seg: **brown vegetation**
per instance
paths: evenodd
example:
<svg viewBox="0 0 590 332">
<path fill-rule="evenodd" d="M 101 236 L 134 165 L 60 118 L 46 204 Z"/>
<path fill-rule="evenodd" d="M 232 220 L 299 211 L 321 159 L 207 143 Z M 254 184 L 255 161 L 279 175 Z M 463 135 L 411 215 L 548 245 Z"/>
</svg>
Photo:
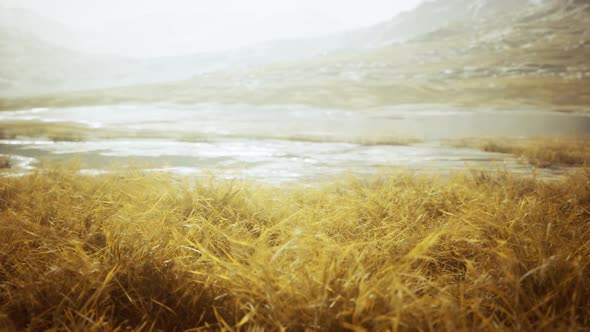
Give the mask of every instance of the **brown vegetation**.
<svg viewBox="0 0 590 332">
<path fill-rule="evenodd" d="M 473 147 L 488 152 L 495 152 L 511 154 L 516 156 L 525 158 L 530 163 L 539 167 L 568 166 L 590 166 L 590 137 L 583 136 L 581 137 L 554 137 L 519 139 L 465 139 L 452 142 L 452 145 L 459 147 Z"/>
<path fill-rule="evenodd" d="M 0 169 L 4 169 L 12 167 L 11 166 L 9 157 L 1 155 L 0 156 Z"/>
<path fill-rule="evenodd" d="M 371 179 L 352 179 L 314 189 L 266 187 L 232 181 L 209 179 L 194 182 L 135 172 L 97 177 L 80 176 L 75 169 L 44 170 L 30 176 L 0 179 L 0 322 L 5 329 L 112 330 L 183 330 L 187 329 L 296 330 L 520 330 L 586 330 L 590 324 L 590 175 L 584 170 L 560 182 L 546 183 L 535 179 L 516 178 L 507 173 L 490 174 L 464 173 L 449 179 L 427 178 L 404 173 L 379 176 Z"/>
</svg>

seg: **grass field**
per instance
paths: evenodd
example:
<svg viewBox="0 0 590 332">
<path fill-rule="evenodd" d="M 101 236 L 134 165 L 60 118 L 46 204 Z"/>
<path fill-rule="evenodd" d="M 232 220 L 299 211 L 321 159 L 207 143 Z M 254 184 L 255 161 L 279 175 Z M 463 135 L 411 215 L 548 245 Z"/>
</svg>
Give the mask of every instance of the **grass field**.
<svg viewBox="0 0 590 332">
<path fill-rule="evenodd" d="M 590 173 L 584 169 L 558 183 L 515 177 L 508 173 L 487 174 L 467 171 L 449 178 L 431 178 L 408 173 L 385 174 L 371 178 L 353 178 L 313 188 L 261 186 L 253 183 L 216 179 L 194 181 L 138 172 L 92 177 L 78 175 L 75 166 L 44 170 L 30 176 L 0 179 L 0 324 L 3 329 L 56 330 L 70 331 L 155 330 L 380 330 L 405 331 L 508 330 L 531 331 L 555 330 L 582 331 L 590 326 Z"/>
<path fill-rule="evenodd" d="M 586 136 L 566 137 L 547 137 L 520 139 L 511 139 L 507 138 L 503 139 L 465 139 L 452 142 L 452 146 L 477 148 L 487 152 L 497 152 L 511 154 L 525 159 L 533 165 L 540 167 L 579 166 L 586 166 L 590 165 L 590 137 Z"/>
</svg>

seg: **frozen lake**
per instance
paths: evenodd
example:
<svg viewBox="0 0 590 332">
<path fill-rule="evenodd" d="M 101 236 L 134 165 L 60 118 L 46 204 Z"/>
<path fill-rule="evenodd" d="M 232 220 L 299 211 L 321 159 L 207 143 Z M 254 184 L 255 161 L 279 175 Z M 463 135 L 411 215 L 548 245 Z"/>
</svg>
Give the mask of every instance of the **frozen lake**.
<svg viewBox="0 0 590 332">
<path fill-rule="evenodd" d="M 7 137 L 0 140 L 0 154 L 11 156 L 14 170 L 34 168 L 38 160 L 63 161 L 78 157 L 88 172 L 114 164 L 142 163 L 151 169 L 170 171 L 181 174 L 196 175 L 211 172 L 272 182 L 310 180 L 347 173 L 362 174 L 374 172 L 382 168 L 397 167 L 421 171 L 443 172 L 470 167 L 489 169 L 506 168 L 519 173 L 531 173 L 531 167 L 504 154 L 488 153 L 473 149 L 448 147 L 443 141 L 450 139 L 476 137 L 519 137 L 586 134 L 590 133 L 590 115 L 522 110 L 474 110 L 454 109 L 447 106 L 402 106 L 362 111 L 319 109 L 295 105 L 281 106 L 223 105 L 212 104 L 192 105 L 154 104 L 146 105 L 101 106 L 13 111 L 0 112 L 0 121 L 4 126 L 30 124 L 34 128 L 67 125 L 74 125 L 97 135 L 82 141 L 57 140 L 44 137 L 42 133 Z M 558 175 L 563 170 L 541 170 L 544 176 Z"/>
</svg>

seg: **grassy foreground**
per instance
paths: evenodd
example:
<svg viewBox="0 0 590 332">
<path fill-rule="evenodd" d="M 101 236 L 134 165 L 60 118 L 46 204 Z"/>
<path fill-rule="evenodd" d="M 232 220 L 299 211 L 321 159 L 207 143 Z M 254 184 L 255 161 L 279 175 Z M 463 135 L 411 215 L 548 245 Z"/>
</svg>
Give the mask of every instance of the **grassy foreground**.
<svg viewBox="0 0 590 332">
<path fill-rule="evenodd" d="M 561 182 L 546 183 L 532 179 L 514 178 L 509 173 L 487 174 L 465 172 L 450 179 L 436 179 L 405 173 L 386 175 L 369 179 L 351 179 L 318 188 L 279 188 L 215 179 L 193 182 L 130 171 L 127 175 L 87 177 L 68 169 L 46 171 L 22 178 L 0 178 L 0 329 L 65 330 L 231 330 L 418 330 L 445 331 L 466 330 L 588 330 L 590 320 L 590 171 L 583 170 Z"/>
</svg>

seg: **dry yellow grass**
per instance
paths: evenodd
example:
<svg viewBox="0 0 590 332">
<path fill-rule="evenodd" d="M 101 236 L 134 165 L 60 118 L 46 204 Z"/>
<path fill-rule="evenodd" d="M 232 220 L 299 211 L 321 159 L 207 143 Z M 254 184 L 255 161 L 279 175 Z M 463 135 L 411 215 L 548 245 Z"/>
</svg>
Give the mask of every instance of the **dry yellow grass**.
<svg viewBox="0 0 590 332">
<path fill-rule="evenodd" d="M 516 156 L 525 158 L 530 163 L 539 167 L 568 166 L 586 166 L 590 165 L 590 137 L 586 136 L 578 137 L 548 137 L 524 139 L 465 139 L 452 142 L 452 145 L 456 146 L 477 148 L 489 152 L 495 152 L 511 154 Z"/>
<path fill-rule="evenodd" d="M 507 173 L 490 174 L 472 173 L 459 174 L 451 179 L 435 179 L 404 173 L 361 179 L 353 178 L 319 188 L 280 188 L 216 179 L 193 182 L 130 171 L 127 175 L 79 176 L 73 169 L 43 171 L 26 177 L 0 179 L 0 322 L 3 329 L 82 331 L 149 330 L 177 331 L 182 330 L 394 330 L 406 331 L 507 330 L 531 331 L 554 330 L 588 330 L 590 319 L 590 173 L 585 169 L 561 182 L 546 183 L 532 179 L 515 178 Z"/>
<path fill-rule="evenodd" d="M 6 169 L 11 167 L 10 161 L 9 157 L 2 155 L 0 155 L 0 169 Z"/>
</svg>

